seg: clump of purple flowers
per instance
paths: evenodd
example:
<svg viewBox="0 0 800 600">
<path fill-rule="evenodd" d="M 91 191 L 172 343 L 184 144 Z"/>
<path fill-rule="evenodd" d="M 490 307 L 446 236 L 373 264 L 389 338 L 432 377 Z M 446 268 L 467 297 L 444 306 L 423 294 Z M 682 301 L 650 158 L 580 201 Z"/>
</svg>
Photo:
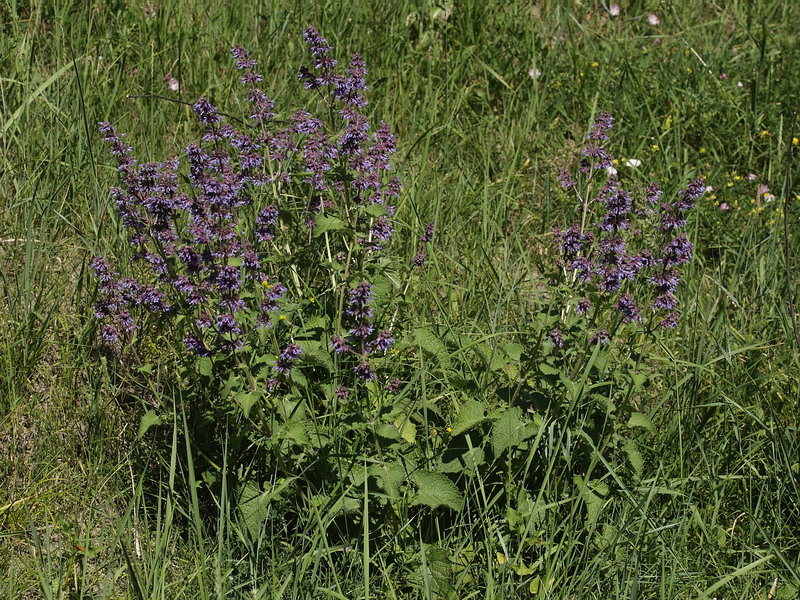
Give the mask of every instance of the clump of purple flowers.
<svg viewBox="0 0 800 600">
<path fill-rule="evenodd" d="M 109 123 L 99 123 L 100 132 L 116 161 L 120 184 L 110 192 L 131 247 L 131 276 L 121 276 L 103 256 L 91 261 L 99 285 L 95 311 L 105 343 L 127 344 L 148 326 L 176 331 L 185 348 L 196 356 L 227 355 L 264 343 L 263 330 L 270 330 L 273 342 L 283 347 L 272 365 L 279 376 L 287 376 L 303 350 L 285 329 L 277 333 L 275 313 L 298 297 L 320 297 L 330 292 L 332 277 L 335 289 L 346 290 L 352 283 L 318 267 L 332 256 L 345 256 L 362 266 L 387 244 L 395 230 L 393 201 L 401 194 L 399 179 L 389 176 L 391 155 L 396 151 L 395 139 L 385 122 L 373 126 L 364 114 L 367 70 L 360 55 L 354 55 L 346 69 L 338 71 L 331 45 L 312 27 L 303 34 L 314 64 L 300 68 L 298 77 L 304 88 L 316 91 L 324 105 L 319 118 L 306 110 L 282 114 L 259 84 L 264 80 L 248 50 L 238 45 L 230 50 L 249 103 L 245 120 L 229 118 L 207 98 L 200 98 L 191 106 L 202 131 L 198 139 L 164 162 L 140 162 L 122 135 Z M 334 336 L 333 349 L 358 356 L 355 374 L 365 381 L 373 378 L 369 355 L 386 352 L 394 340 L 388 330 L 374 332 L 371 284 L 363 282 L 350 292 L 345 315 L 350 327 L 346 337 Z M 299 282 L 295 256 L 311 256 L 317 275 Z M 359 240 L 356 250 L 348 253 L 330 249 L 347 247 L 353 239 Z M 338 219 L 348 229 L 324 227 L 329 219 Z M 312 306 L 335 311 L 336 301 Z M 278 379 L 267 380 L 268 390 L 278 385 Z"/>
<path fill-rule="evenodd" d="M 650 333 L 657 328 L 675 328 L 679 315 L 676 293 L 680 278 L 679 268 L 692 259 L 692 244 L 682 230 L 686 226 L 688 213 L 705 190 L 702 178 L 693 179 L 672 201 L 665 201 L 663 192 L 657 183 L 650 184 L 640 202 L 630 190 L 623 187 L 614 170 L 608 169 L 613 163 L 613 157 L 605 147 L 614 120 L 608 113 L 601 113 L 590 128 L 588 145 L 582 154 L 579 171 L 587 185 L 579 185 L 567 169 L 560 169 L 558 179 L 562 188 L 574 191 L 583 206 L 583 220 L 563 230 L 554 229 L 554 239 L 559 255 L 559 263 L 567 276 L 570 288 L 580 295 L 574 312 L 596 322 L 599 310 L 610 306 L 617 315 L 617 323 L 642 323 Z M 579 190 L 597 188 L 592 182 L 597 178 L 604 178 L 595 196 L 582 197 Z M 605 343 L 613 333 L 603 329 L 591 338 Z M 564 340 L 551 334 L 555 344 L 561 346 Z"/>
</svg>

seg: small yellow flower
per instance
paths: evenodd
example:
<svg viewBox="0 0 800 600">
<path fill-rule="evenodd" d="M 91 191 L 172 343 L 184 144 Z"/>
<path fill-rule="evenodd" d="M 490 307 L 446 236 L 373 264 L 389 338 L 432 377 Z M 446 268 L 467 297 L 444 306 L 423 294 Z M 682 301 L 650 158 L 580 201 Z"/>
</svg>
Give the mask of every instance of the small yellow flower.
<svg viewBox="0 0 800 600">
<path fill-rule="evenodd" d="M 580 78 L 584 77 L 584 72 L 582 71 L 580 72 L 579 73 L 579 77 L 582 77 Z"/>
<path fill-rule="evenodd" d="M 760 133 L 760 137 L 763 138 L 770 135 L 770 132 L 767 130 L 761 130 Z"/>
<path fill-rule="evenodd" d="M 687 74 L 691 74 L 693 73 L 693 69 L 690 67 L 689 66 L 686 70 Z"/>
<path fill-rule="evenodd" d="M 315 297 L 311 296 L 310 298 L 309 296 L 309 302 L 313 303 L 317 302 L 316 301 Z"/>
<path fill-rule="evenodd" d="M 597 62 L 592 62 L 590 66 L 594 68 L 599 67 L 599 63 Z"/>
<path fill-rule="evenodd" d="M 706 149 L 707 148 L 703 147 L 699 149 L 699 153 L 703 154 L 706 153 Z"/>
<path fill-rule="evenodd" d="M 431 434 L 432 437 L 434 437 L 438 435 L 438 431 L 436 429 L 432 429 Z"/>
<path fill-rule="evenodd" d="M 737 175 L 735 175 L 734 178 L 735 181 L 740 181 L 742 179 L 741 176 Z"/>
<path fill-rule="evenodd" d="M 272 283 L 271 285 L 267 280 L 263 280 L 261 283 L 265 288 L 269 288 L 272 287 Z"/>
<path fill-rule="evenodd" d="M 453 432 L 452 431 L 452 427 L 448 427 L 450 426 L 446 427 L 446 431 L 449 433 Z"/>
<path fill-rule="evenodd" d="M 617 159 L 612 159 L 613 164 L 619 164 L 619 160 Z"/>
<path fill-rule="evenodd" d="M 286 319 L 286 315 L 281 314 L 280 316 L 279 314 L 279 320 L 284 320 Z"/>
<path fill-rule="evenodd" d="M 797 145 L 800 143 L 800 139 L 797 137 L 793 137 L 792 140 L 792 145 L 796 146 Z"/>
<path fill-rule="evenodd" d="M 651 148 L 653 151 L 657 151 L 659 150 L 659 146 L 657 144 L 653 144 L 651 147 Z"/>
<path fill-rule="evenodd" d="M 712 195 L 711 198 L 713 200 L 714 200 L 718 197 L 716 195 Z"/>
<path fill-rule="evenodd" d="M 684 55 L 689 56 L 691 53 L 692 52 L 688 49 L 685 49 L 684 51 Z"/>
<path fill-rule="evenodd" d="M 733 187 L 734 183 L 731 181 L 730 181 L 726 183 L 727 187 Z"/>
<path fill-rule="evenodd" d="M 560 81 L 556 81 L 554 84 L 554 87 L 558 88 L 561 87 L 562 83 Z"/>
</svg>

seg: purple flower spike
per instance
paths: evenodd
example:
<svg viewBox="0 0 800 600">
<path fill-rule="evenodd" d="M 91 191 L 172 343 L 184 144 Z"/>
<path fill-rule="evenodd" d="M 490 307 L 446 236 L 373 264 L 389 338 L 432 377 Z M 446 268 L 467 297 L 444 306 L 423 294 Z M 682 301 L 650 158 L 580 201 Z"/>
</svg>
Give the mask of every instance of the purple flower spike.
<svg viewBox="0 0 800 600">
<path fill-rule="evenodd" d="M 435 222 L 429 222 L 426 226 L 424 233 L 420 237 L 420 242 L 431 242 L 433 238 L 435 226 Z"/>
</svg>

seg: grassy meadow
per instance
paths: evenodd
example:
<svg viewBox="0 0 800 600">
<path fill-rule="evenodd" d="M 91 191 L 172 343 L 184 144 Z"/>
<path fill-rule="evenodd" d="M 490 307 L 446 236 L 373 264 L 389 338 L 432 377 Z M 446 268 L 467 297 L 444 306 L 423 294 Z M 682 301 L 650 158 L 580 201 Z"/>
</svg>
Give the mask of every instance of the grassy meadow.
<svg viewBox="0 0 800 600">
<path fill-rule="evenodd" d="M 0 11 L 0 598 L 320 598 L 359 599 L 654 598 L 800 599 L 800 283 L 800 186 L 795 185 L 800 157 L 800 4 L 791 0 L 633 0 L 621 2 L 618 16 L 602 0 L 306 1 L 211 2 L 3 0 Z M 178 381 L 169 343 L 156 338 L 133 353 L 103 349 L 92 307 L 98 288 L 89 265 L 94 256 L 126 258 L 129 245 L 108 190 L 119 182 L 115 163 L 98 133 L 97 122 L 112 122 L 143 161 L 162 161 L 183 150 L 198 132 L 190 105 L 205 95 L 224 112 L 239 114 L 241 93 L 229 50 L 238 43 L 250 50 L 278 107 L 305 108 L 314 100 L 296 79 L 299 65 L 310 63 L 302 31 L 314 25 L 343 64 L 357 51 L 366 61 L 370 121 L 389 123 L 398 143 L 392 166 L 404 185 L 395 212 L 396 233 L 385 251 L 408 262 L 428 221 L 437 223 L 425 266 L 403 287 L 396 328 L 410 336 L 395 360 L 410 374 L 401 401 L 407 407 L 392 446 L 366 434 L 361 447 L 340 427 L 352 405 L 337 405 L 315 423 L 328 428 L 327 441 L 280 446 L 293 460 L 257 481 L 257 507 L 249 510 L 235 415 L 212 447 L 199 447 L 180 395 L 193 384 Z M 565 375 L 546 336 L 561 308 L 549 284 L 555 269 L 552 231 L 581 219 L 581 208 L 558 186 L 558 169 L 576 164 L 591 124 L 603 110 L 616 118 L 608 145 L 623 183 L 641 191 L 653 180 L 672 196 L 692 178 L 702 177 L 707 190 L 691 211 L 686 230 L 695 250 L 678 287 L 681 317 L 677 327 L 630 351 L 610 351 L 603 385 L 556 410 L 537 403 L 552 379 L 554 397 L 586 382 L 593 364 Z M 410 475 L 380 489 L 366 469 L 382 463 L 384 451 L 446 476 L 445 500 L 425 501 L 425 480 Z M 340 485 L 314 484 L 310 462 L 319 445 L 350 465 Z M 532 426 L 529 437 L 512 428 L 513 414 Z M 450 466 L 456 438 L 468 446 Z M 467 426 L 466 407 L 480 407 Z M 595 417 L 608 429 L 588 428 Z M 513 429 L 502 439 L 498 422 Z"/>
</svg>

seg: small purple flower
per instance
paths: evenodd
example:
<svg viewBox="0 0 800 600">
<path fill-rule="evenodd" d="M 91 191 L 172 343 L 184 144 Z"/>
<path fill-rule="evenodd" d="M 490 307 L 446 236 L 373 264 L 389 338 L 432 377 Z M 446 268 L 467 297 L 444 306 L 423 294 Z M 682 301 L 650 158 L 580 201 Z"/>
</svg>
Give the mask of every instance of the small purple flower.
<svg viewBox="0 0 800 600">
<path fill-rule="evenodd" d="M 671 293 L 665 293 L 656 297 L 653 303 L 653 309 L 661 309 L 670 310 L 676 307 L 678 303 L 677 298 Z"/>
<path fill-rule="evenodd" d="M 329 55 L 333 49 L 329 44 L 325 38 L 320 35 L 316 28 L 310 27 L 303 34 L 304 40 L 307 45 L 310 52 L 316 59 L 314 66 L 317 69 L 329 70 L 334 68 L 338 62 Z"/>
<path fill-rule="evenodd" d="M 362 362 L 354 367 L 354 372 L 358 378 L 364 381 L 370 381 L 374 379 L 375 375 L 372 371 L 370 365 L 366 362 Z"/>
<path fill-rule="evenodd" d="M 424 252 L 419 252 L 414 258 L 412 261 L 412 266 L 415 267 L 420 267 L 424 265 L 426 261 L 426 256 Z"/>
<path fill-rule="evenodd" d="M 205 97 L 201 97 L 192 107 L 200 123 L 207 124 L 213 124 L 221 122 L 221 117 L 218 113 L 218 111 Z"/>
<path fill-rule="evenodd" d="M 104 341 L 111 343 L 115 343 L 119 341 L 119 333 L 112 325 L 108 324 L 103 324 L 100 329 L 100 334 Z"/>
<path fill-rule="evenodd" d="M 676 270 L 669 270 L 653 276 L 649 279 L 649 283 L 655 288 L 657 292 L 661 294 L 668 293 L 673 293 L 676 291 L 679 281 L 679 277 Z"/>
<path fill-rule="evenodd" d="M 669 242 L 662 248 L 662 260 L 665 266 L 668 268 L 688 263 L 691 259 L 693 246 L 685 234 L 681 234 Z"/>
<path fill-rule="evenodd" d="M 221 334 L 232 334 L 237 335 L 241 333 L 241 329 L 235 318 L 232 314 L 226 314 L 224 313 L 217 316 L 216 323 L 217 328 Z"/>
<path fill-rule="evenodd" d="M 657 182 L 652 182 L 648 188 L 646 199 L 647 203 L 651 206 L 658 204 L 663 194 L 663 192 Z"/>
<path fill-rule="evenodd" d="M 201 357 L 210 356 L 211 352 L 205 345 L 202 340 L 193 334 L 188 334 L 183 341 L 185 346 L 196 355 Z"/>
<path fill-rule="evenodd" d="M 376 220 L 371 229 L 373 236 L 380 241 L 385 241 L 390 238 L 394 231 L 394 227 L 387 217 L 383 216 Z"/>
<path fill-rule="evenodd" d="M 302 352 L 302 347 L 291 342 L 281 353 L 276 361 L 275 366 L 276 371 L 285 375 L 291 371 L 294 362 L 297 357 L 299 357 Z"/>
<path fill-rule="evenodd" d="M 589 138 L 590 140 L 603 141 L 608 139 L 608 132 L 612 129 L 614 118 L 607 112 L 603 112 L 599 115 L 598 115 L 590 129 Z"/>
<path fill-rule="evenodd" d="M 340 354 L 344 352 L 352 352 L 353 350 L 347 343 L 343 337 L 336 335 L 331 337 L 330 344 L 335 353 Z"/>
<path fill-rule="evenodd" d="M 616 307 L 622 315 L 624 323 L 628 323 L 641 320 L 636 304 L 631 295 L 626 293 L 621 296 L 617 302 Z"/>
<path fill-rule="evenodd" d="M 664 319 L 660 321 L 659 326 L 666 329 L 673 329 L 677 326 L 680 315 L 680 312 L 674 311 L 667 315 Z"/>
<path fill-rule="evenodd" d="M 609 340 L 609 332 L 605 329 L 600 329 L 594 334 L 590 337 L 589 342 L 590 344 L 594 344 L 599 341 L 603 345 L 607 344 Z"/>
<path fill-rule="evenodd" d="M 398 391 L 402 383 L 400 379 L 396 377 L 389 381 L 386 387 L 387 391 L 394 394 Z"/>
<path fill-rule="evenodd" d="M 570 173 L 566 168 L 559 169 L 558 181 L 560 186 L 565 189 L 574 188 L 577 184 Z"/>
<path fill-rule="evenodd" d="M 272 378 L 266 380 L 265 385 L 267 392 L 271 392 L 278 387 L 280 383 L 279 380 Z"/>
<path fill-rule="evenodd" d="M 335 393 L 338 398 L 342 400 L 346 400 L 349 397 L 350 393 L 348 389 L 343 386 L 337 386 L 335 389 Z"/>
<path fill-rule="evenodd" d="M 576 307 L 576 313 L 581 314 L 586 314 L 590 311 L 591 307 L 591 303 L 588 299 L 584 297 L 579 300 Z"/>
<path fill-rule="evenodd" d="M 562 348 L 565 344 L 562 332 L 557 328 L 553 328 L 548 335 L 550 339 L 557 347 Z"/>
<path fill-rule="evenodd" d="M 379 350 L 379 352 L 386 352 L 390 348 L 394 341 L 390 330 L 384 330 L 380 331 L 371 345 L 371 349 Z"/>
<path fill-rule="evenodd" d="M 273 239 L 274 235 L 272 227 L 277 221 L 279 214 L 277 207 L 273 205 L 269 205 L 264 209 L 259 212 L 256 218 L 254 232 L 257 240 L 261 242 L 267 241 Z"/>
<path fill-rule="evenodd" d="M 238 267 L 229 266 L 225 266 L 218 272 L 216 279 L 216 284 L 223 293 L 229 293 L 237 290 L 240 286 L 240 275 Z"/>
</svg>

